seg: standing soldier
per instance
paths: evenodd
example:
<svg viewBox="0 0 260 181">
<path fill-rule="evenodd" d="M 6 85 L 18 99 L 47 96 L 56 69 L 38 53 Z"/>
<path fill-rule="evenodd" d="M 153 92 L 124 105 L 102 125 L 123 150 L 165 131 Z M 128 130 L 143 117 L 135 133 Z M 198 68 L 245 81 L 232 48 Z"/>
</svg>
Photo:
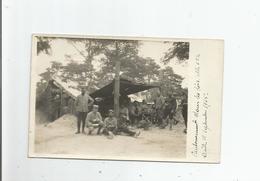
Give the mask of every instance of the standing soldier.
<svg viewBox="0 0 260 181">
<path fill-rule="evenodd" d="M 88 95 L 85 88 L 82 88 L 81 90 L 81 94 L 76 98 L 76 102 L 75 102 L 77 114 L 77 130 L 76 134 L 79 134 L 80 132 L 80 128 L 82 124 L 82 133 L 85 133 L 84 129 L 85 127 L 85 121 L 88 111 L 88 106 L 93 104 L 94 102 L 93 98 Z"/>
<path fill-rule="evenodd" d="M 150 120 L 149 109 L 147 104 L 145 100 L 142 101 L 141 109 L 142 107 L 141 114 L 141 121 L 139 123 L 138 127 L 140 128 L 144 128 L 144 130 L 148 130 L 151 124 L 149 123 L 151 123 Z"/>
<path fill-rule="evenodd" d="M 187 132 L 187 128 L 188 114 L 188 96 L 185 94 L 184 93 L 184 98 L 182 102 L 182 115 L 184 119 L 185 127 L 185 128 L 183 132 L 186 134 Z"/>
<path fill-rule="evenodd" d="M 170 130 L 172 130 L 173 124 L 177 124 L 178 120 L 176 120 L 176 116 L 175 116 L 177 108 L 177 102 L 172 93 L 169 93 L 167 98 L 165 102 L 166 102 L 165 104 L 164 113 L 164 117 L 165 121 L 166 121 L 164 126 L 167 126 L 168 123 L 169 125 Z"/>
<path fill-rule="evenodd" d="M 160 92 L 159 91 L 157 98 L 155 99 L 155 103 L 156 115 L 157 119 L 156 117 L 159 126 L 162 126 L 163 120 L 163 108 L 165 101 L 164 97 L 162 96 Z"/>
</svg>

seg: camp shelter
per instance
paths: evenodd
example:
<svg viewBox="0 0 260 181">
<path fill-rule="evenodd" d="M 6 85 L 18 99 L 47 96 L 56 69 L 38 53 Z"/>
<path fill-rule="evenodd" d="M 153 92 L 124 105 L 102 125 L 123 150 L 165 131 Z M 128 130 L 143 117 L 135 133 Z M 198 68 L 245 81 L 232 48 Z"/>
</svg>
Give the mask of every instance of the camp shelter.
<svg viewBox="0 0 260 181">
<path fill-rule="evenodd" d="M 104 115 L 106 114 L 108 109 L 113 109 L 114 107 L 114 87 L 115 79 L 108 84 L 102 88 L 90 94 L 90 96 L 96 99 L 96 98 L 100 98 L 103 100 L 99 102 L 96 103 L 99 105 L 101 114 Z M 128 102 L 132 99 L 128 96 L 142 91 L 143 91 L 154 88 L 158 88 L 158 86 L 154 85 L 150 85 L 142 83 L 137 83 L 124 78 L 120 78 L 120 93 L 119 102 L 124 102 L 124 101 Z"/>
<path fill-rule="evenodd" d="M 47 120 L 52 121 L 63 115 L 65 113 L 72 113 L 72 115 L 75 111 L 75 107 L 74 103 L 76 98 L 80 93 L 81 92 L 77 89 L 78 85 L 76 82 L 62 80 L 62 78 L 58 76 L 53 76 L 48 82 L 46 89 L 36 98 L 36 107 L 37 111 L 45 114 L 47 118 Z"/>
<path fill-rule="evenodd" d="M 64 91 L 62 92 L 64 92 L 69 96 L 74 99 L 76 99 L 76 98 L 80 93 L 80 92 L 77 87 L 78 87 L 78 84 L 76 82 L 70 81 L 62 81 L 61 77 L 55 76 L 53 77 L 52 78 L 54 85 L 58 87 Z"/>
<path fill-rule="evenodd" d="M 138 96 L 134 94 L 128 95 L 129 99 L 130 97 L 131 102 L 136 102 L 134 101 L 138 102 L 142 102 L 143 101 L 143 97 Z"/>
<path fill-rule="evenodd" d="M 80 94 L 80 90 L 78 89 L 79 83 L 67 80 L 67 81 L 62 80 L 62 78 L 58 76 L 53 76 L 49 81 L 47 86 L 43 93 L 40 96 L 36 98 L 36 107 L 37 111 L 43 113 L 47 116 L 49 121 L 52 121 L 56 119 L 66 113 L 70 113 L 75 114 L 75 101 L 76 97 Z M 113 108 L 113 100 L 114 80 L 108 84 L 90 94 L 90 96 L 96 100 L 96 104 L 100 104 L 100 111 L 105 114 L 108 109 Z M 120 78 L 120 99 L 127 99 L 128 95 L 132 94 L 153 88 L 158 87 L 154 85 L 149 85 L 141 83 L 136 83 L 132 81 L 126 79 Z M 101 99 L 103 101 L 97 101 Z"/>
<path fill-rule="evenodd" d="M 155 85 L 150 85 L 142 83 L 136 83 L 132 81 L 126 79 L 120 78 L 120 96 L 125 96 L 139 92 L 153 88 L 159 87 Z M 90 94 L 91 97 L 96 98 L 96 97 L 105 98 L 112 97 L 113 95 L 114 86 L 114 82 L 115 80 L 112 81 L 112 82 L 100 89 Z"/>
</svg>

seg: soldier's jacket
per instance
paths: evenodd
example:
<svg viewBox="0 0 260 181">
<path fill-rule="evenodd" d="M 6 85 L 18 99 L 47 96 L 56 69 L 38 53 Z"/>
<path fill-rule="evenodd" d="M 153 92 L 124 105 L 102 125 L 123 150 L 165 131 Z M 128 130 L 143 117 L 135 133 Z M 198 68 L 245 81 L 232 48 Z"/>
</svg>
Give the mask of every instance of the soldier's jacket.
<svg viewBox="0 0 260 181">
<path fill-rule="evenodd" d="M 129 125 L 129 121 L 126 119 L 127 118 L 121 115 L 117 124 L 118 126 L 118 128 L 123 128 L 128 126 Z"/>
<path fill-rule="evenodd" d="M 88 109 L 89 101 L 93 101 L 93 99 L 87 94 L 83 94 L 85 95 L 80 94 L 76 99 L 75 106 L 76 104 L 76 111 L 79 112 L 88 112 Z"/>
<path fill-rule="evenodd" d="M 106 128 L 113 127 L 117 127 L 117 119 L 114 117 L 108 117 L 107 118 L 106 117 L 104 121 L 104 125 Z"/>
</svg>

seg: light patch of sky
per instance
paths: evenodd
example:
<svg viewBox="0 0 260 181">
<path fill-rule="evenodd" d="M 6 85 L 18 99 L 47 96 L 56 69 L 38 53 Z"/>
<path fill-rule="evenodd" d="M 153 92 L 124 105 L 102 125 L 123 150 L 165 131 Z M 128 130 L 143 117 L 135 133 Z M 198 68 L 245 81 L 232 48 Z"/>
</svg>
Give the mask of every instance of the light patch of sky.
<svg viewBox="0 0 260 181">
<path fill-rule="evenodd" d="M 40 53 L 37 57 L 36 62 L 37 60 L 36 71 L 38 75 L 46 71 L 47 68 L 51 66 L 51 62 L 54 61 L 62 63 L 64 65 L 66 65 L 69 61 L 66 60 L 66 55 L 70 55 L 73 59 L 75 61 L 82 62 L 84 59 L 74 47 L 65 39 L 52 39 L 51 44 L 52 50 L 50 55 L 48 55 L 44 53 Z M 161 60 L 164 55 L 165 52 L 169 49 L 171 45 L 170 44 L 159 41 L 140 41 L 141 44 L 139 48 L 139 56 L 145 57 L 149 57 L 155 60 L 156 63 L 162 68 L 167 67 L 165 66 L 170 66 L 173 68 L 174 72 L 180 75 L 185 79 L 183 82 L 183 87 L 187 87 L 187 68 L 188 68 L 187 64 L 177 64 L 175 60 L 174 59 L 168 63 L 169 64 L 164 65 Z M 101 66 L 100 60 L 99 62 L 98 60 L 102 57 L 97 55 L 94 59 L 93 64 L 94 68 L 98 70 Z M 76 43 L 77 48 L 81 50 L 84 50 L 84 46 L 80 43 Z M 38 76 L 37 79 L 40 80 L 40 76 Z"/>
<path fill-rule="evenodd" d="M 187 77 L 187 64 L 183 63 L 182 64 L 176 63 L 176 59 L 175 58 L 170 61 L 170 62 L 166 64 L 162 63 L 162 61 L 161 60 L 165 53 L 171 46 L 171 44 L 162 42 L 160 41 L 141 41 L 142 45 L 139 50 L 139 55 L 143 57 L 149 57 L 153 58 L 158 65 L 160 65 L 161 68 L 164 68 L 168 66 L 172 67 L 175 73 L 180 75 L 185 78 Z"/>
</svg>

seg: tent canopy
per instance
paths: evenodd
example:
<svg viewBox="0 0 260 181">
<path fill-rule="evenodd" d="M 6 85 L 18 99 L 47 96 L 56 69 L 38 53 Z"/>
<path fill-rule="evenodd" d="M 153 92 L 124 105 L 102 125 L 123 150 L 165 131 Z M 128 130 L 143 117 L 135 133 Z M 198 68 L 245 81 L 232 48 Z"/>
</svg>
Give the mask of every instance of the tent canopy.
<svg viewBox="0 0 260 181">
<path fill-rule="evenodd" d="M 120 94 L 121 96 L 125 96 L 139 92 L 153 88 L 160 87 L 155 85 L 150 85 L 139 83 L 135 83 L 131 81 L 126 79 L 120 78 Z M 77 88 L 77 84 L 75 82 L 69 81 L 65 82 L 61 80 L 61 78 L 57 76 L 52 76 L 53 84 L 63 90 L 70 96 L 74 99 L 80 94 L 80 92 Z M 102 88 L 101 88 L 90 94 L 91 97 L 96 98 L 98 97 L 103 98 L 113 97 L 114 84 L 114 80 L 111 82 Z"/>
<path fill-rule="evenodd" d="M 54 85 L 55 85 L 66 92 L 66 93 L 74 99 L 76 99 L 77 96 L 80 95 L 80 91 L 78 90 L 77 89 L 77 83 L 70 81 L 64 82 L 64 80 L 63 82 L 61 78 L 57 76 L 53 76 L 52 78 Z"/>
<path fill-rule="evenodd" d="M 153 88 L 155 88 L 159 86 L 143 84 L 139 83 L 135 83 L 126 79 L 124 79 L 120 78 L 120 94 L 121 96 L 125 96 L 139 92 Z M 94 98 L 99 97 L 103 98 L 107 97 L 111 97 L 113 96 L 114 84 L 114 79 L 111 83 L 96 91 L 90 94 L 90 96 Z"/>
</svg>

